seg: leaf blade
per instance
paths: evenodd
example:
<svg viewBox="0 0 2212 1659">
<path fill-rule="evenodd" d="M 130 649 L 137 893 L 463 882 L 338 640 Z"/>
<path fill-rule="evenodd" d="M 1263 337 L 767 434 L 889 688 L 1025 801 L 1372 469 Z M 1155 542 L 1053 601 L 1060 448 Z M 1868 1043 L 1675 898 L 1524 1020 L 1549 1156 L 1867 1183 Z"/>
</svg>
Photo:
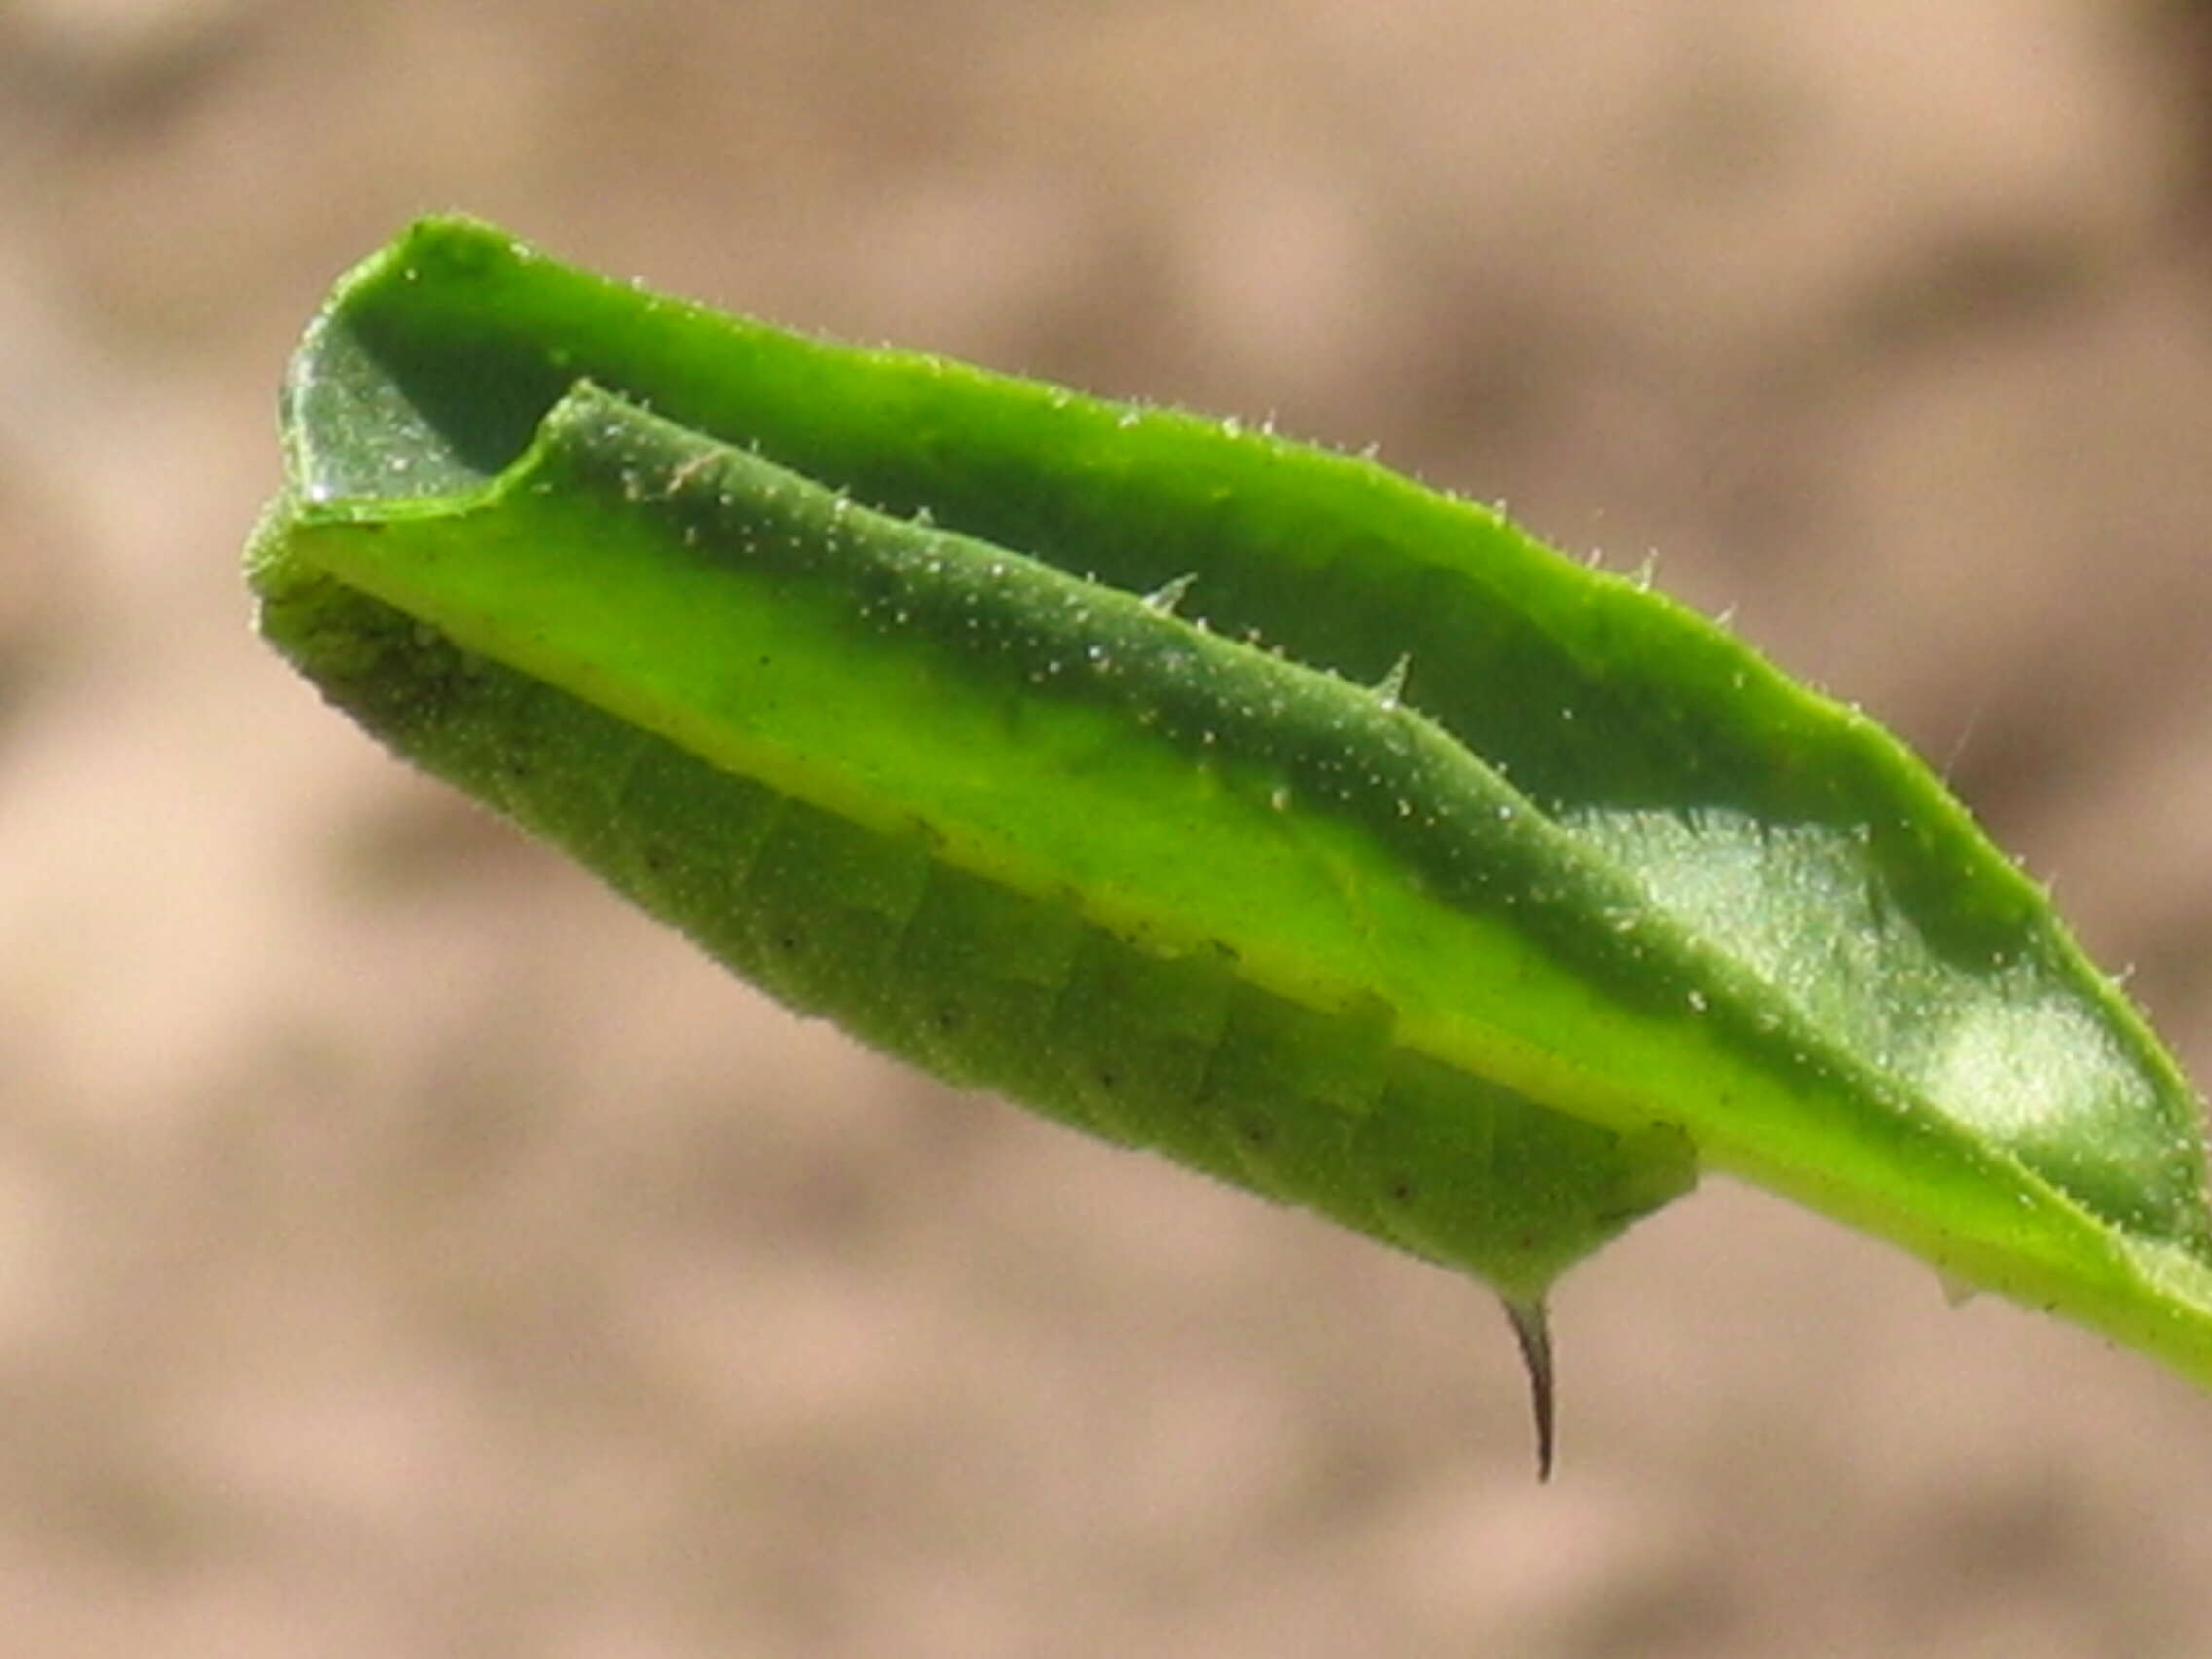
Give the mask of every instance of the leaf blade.
<svg viewBox="0 0 2212 1659">
<path fill-rule="evenodd" d="M 1175 838 L 1135 839 L 1085 877 L 1106 920 L 1191 949 L 1230 933 L 1255 980 L 1310 1008 L 1380 998 L 1406 1043 L 1559 1110 L 1617 1128 L 1679 1123 L 1709 1162 L 1747 1174 L 2027 1301 L 2048 1301 L 2212 1376 L 2199 1278 L 2208 1234 L 2196 1102 L 2132 1009 L 2083 958 L 2046 903 L 1921 765 L 1870 722 L 1789 682 L 1724 632 L 1658 597 L 1559 559 L 1493 516 L 1366 465 L 1177 416 L 1127 410 L 916 357 L 822 346 L 625 289 L 547 262 L 479 226 L 425 226 L 342 286 L 294 375 L 288 429 L 297 501 L 272 538 L 341 569 L 348 536 L 374 521 L 378 549 L 348 579 L 389 579 L 393 531 L 526 507 L 535 489 L 577 511 L 570 464 L 659 484 L 745 475 L 736 496 L 814 491 L 805 537 L 848 510 L 877 538 L 948 545 L 894 518 L 923 508 L 974 547 L 1028 559 L 1057 604 L 1088 585 L 1136 641 L 1150 628 L 1198 660 L 1251 631 L 1310 677 L 1375 681 L 1410 655 L 1402 722 L 1376 709 L 1362 739 L 1378 755 L 1406 734 L 1467 755 L 1434 852 L 1400 836 L 1382 853 L 1306 848 L 1306 865 L 1359 870 L 1352 911 L 1324 890 L 1242 892 L 1241 909 L 1297 916 L 1304 940 L 1236 930 L 1235 860 L 1195 860 Z M 1066 793 L 1052 854 L 1022 874 L 1048 827 L 987 791 L 932 828 L 1014 818 L 1021 832 L 973 860 L 1018 887 L 1063 876 L 1108 802 Z M 698 677 L 622 714 L 740 771 L 764 764 L 697 715 Z M 588 636 L 566 662 L 526 666 L 599 702 L 651 665 L 593 663 Z M 1277 774 L 1243 790 L 1219 845 L 1265 845 L 1283 755 L 1267 752 Z M 1484 884 L 1451 874 L 1473 847 L 1509 877 L 1511 920 L 1470 929 Z M 1196 574 L 1182 611 L 1211 617 L 1219 633 L 1202 651 L 1138 596 Z M 902 777 L 895 799 L 959 775 L 988 719 Z M 561 618 L 541 612 L 476 646 L 509 661 L 520 637 L 553 638 Z M 521 563 L 491 573 L 478 608 L 493 612 L 535 584 Z M 817 643 L 821 661 L 861 660 L 873 647 L 857 633 Z M 631 634 L 668 639 L 697 595 Z M 1378 899 L 1410 859 L 1426 893 Z M 559 539 L 561 524 L 532 522 L 509 546 Z M 1098 639 L 1062 633 L 1038 648 L 1074 654 Z M 416 614 L 452 594 L 387 594 Z M 882 812 L 813 780 L 843 812 Z M 1357 724 L 1359 704 L 1338 695 L 1329 718 Z M 615 388 L 602 396 L 568 391 L 584 376 Z M 1018 750 L 982 769 L 1020 777 Z M 1174 800 L 1166 768 L 1142 787 Z M 793 753 L 837 743 L 817 728 Z"/>
</svg>

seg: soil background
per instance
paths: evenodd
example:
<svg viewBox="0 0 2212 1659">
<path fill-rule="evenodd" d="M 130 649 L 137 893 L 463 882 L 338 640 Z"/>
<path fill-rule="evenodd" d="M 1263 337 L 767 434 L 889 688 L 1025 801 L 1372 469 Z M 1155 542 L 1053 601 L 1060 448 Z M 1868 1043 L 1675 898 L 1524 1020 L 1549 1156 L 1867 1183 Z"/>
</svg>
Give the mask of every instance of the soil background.
<svg viewBox="0 0 2212 1659">
<path fill-rule="evenodd" d="M 1919 1264 L 1722 1180 L 1639 1231 L 1562 1291 L 1563 1469 L 1538 1488 L 1513 1348 L 1480 1290 L 1313 1222 L 919 1079 L 769 1007 L 548 855 L 383 757 L 251 639 L 237 552 L 276 477 L 272 397 L 288 346 L 331 278 L 421 210 L 469 208 L 571 257 L 777 319 L 1278 424 L 1494 499 L 1566 549 L 1637 567 L 1911 738 L 2039 876 L 2200 1077 L 2212 1075 L 2212 252 L 2205 231 L 2204 29 L 2194 7 L 2062 0 L 1562 6 L 1550 0 L 732 0 L 540 1 L 11 0 L 0 33 L 0 1647 L 36 1655 L 1613 1655 L 2212 1653 L 2212 1403 L 2138 1357 L 1985 1299 L 1954 1309 Z"/>
</svg>

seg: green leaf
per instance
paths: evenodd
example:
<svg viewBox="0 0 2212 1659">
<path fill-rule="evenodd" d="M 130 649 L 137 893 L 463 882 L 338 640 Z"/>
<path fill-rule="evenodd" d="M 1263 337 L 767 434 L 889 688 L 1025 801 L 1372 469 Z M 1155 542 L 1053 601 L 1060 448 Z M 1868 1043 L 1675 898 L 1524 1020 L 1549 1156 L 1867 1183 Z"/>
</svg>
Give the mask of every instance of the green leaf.
<svg viewBox="0 0 2212 1659">
<path fill-rule="evenodd" d="M 332 699 L 394 748 L 554 840 L 766 989 L 927 1068 L 1323 1213 L 1497 1285 L 1543 1369 L 1542 1294 L 1562 1270 L 1714 1167 L 1751 1179 L 1920 1253 L 1950 1276 L 2059 1310 L 2212 1381 L 2212 1235 L 2197 1102 L 2139 1017 L 1928 770 L 1871 721 L 1789 682 L 1723 629 L 1639 586 L 1562 559 L 1492 513 L 1360 461 L 1181 414 L 1107 403 L 929 357 L 817 343 L 573 271 L 473 222 L 424 222 L 345 278 L 300 349 L 284 396 L 287 482 L 250 554 L 263 630 Z"/>
</svg>

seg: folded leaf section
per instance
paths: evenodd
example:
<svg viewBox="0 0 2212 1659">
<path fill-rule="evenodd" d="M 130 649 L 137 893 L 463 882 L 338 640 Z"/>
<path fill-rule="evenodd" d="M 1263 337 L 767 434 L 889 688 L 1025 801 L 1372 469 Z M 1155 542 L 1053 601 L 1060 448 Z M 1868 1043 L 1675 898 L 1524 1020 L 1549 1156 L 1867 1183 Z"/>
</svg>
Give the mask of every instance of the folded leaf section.
<svg viewBox="0 0 2212 1659">
<path fill-rule="evenodd" d="M 553 403 L 579 378 L 895 517 L 914 515 L 1133 596 L 1189 578 L 1185 610 L 1311 668 L 1373 683 L 1407 660 L 1402 697 L 1614 876 L 1616 896 L 1640 914 L 1657 912 L 1756 986 L 1758 1006 L 1875 1078 L 1913 1114 L 1937 1114 L 2126 1233 L 2201 1254 L 2210 1248 L 2198 1103 L 2138 1015 L 2069 940 L 2041 892 L 1993 849 L 1928 770 L 1871 722 L 1787 681 L 1733 637 L 1659 596 L 1558 557 L 1486 510 L 1425 491 L 1377 466 L 1173 413 L 1114 405 L 925 357 L 813 342 L 582 274 L 465 220 L 430 221 L 350 277 L 304 349 L 289 392 L 293 471 L 305 501 L 428 499 L 477 486 L 514 463 Z"/>
</svg>

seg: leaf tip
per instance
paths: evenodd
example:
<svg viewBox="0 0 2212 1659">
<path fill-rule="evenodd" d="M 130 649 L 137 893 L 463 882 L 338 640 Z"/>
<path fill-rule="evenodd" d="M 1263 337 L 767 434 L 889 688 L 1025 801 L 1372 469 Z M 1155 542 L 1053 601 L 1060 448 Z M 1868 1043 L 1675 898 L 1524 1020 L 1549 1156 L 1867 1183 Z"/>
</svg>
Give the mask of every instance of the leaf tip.
<svg viewBox="0 0 2212 1659">
<path fill-rule="evenodd" d="M 1555 1443 L 1555 1373 L 1546 1301 L 1541 1293 L 1529 1299 L 1506 1298 L 1504 1304 L 1530 1382 L 1537 1447 L 1538 1480 L 1548 1483 L 1553 1469 Z"/>
</svg>

